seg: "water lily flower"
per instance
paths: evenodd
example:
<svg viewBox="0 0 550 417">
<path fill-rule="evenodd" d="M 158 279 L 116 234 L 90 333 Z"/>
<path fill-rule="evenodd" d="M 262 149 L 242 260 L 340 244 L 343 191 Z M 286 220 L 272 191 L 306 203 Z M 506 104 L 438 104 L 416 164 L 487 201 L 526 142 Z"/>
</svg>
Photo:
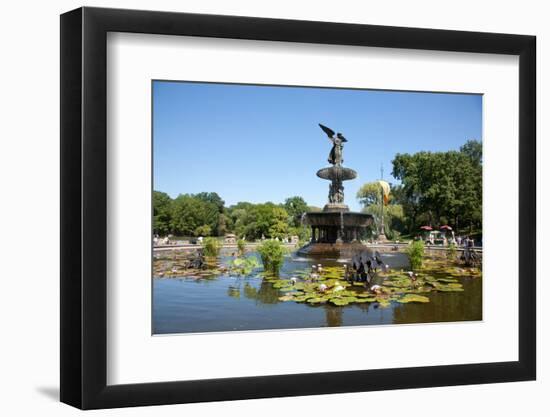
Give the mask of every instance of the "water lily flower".
<svg viewBox="0 0 550 417">
<path fill-rule="evenodd" d="M 382 287 L 379 285 L 374 285 L 371 287 L 371 291 L 377 294 L 381 293 L 382 291 Z"/>
</svg>

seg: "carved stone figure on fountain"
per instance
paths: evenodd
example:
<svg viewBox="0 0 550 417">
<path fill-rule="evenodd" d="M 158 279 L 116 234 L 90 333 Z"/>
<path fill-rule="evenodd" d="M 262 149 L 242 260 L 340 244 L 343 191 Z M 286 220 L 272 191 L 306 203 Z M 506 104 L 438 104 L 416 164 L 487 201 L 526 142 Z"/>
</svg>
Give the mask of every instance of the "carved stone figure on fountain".
<svg viewBox="0 0 550 417">
<path fill-rule="evenodd" d="M 343 204 L 344 200 L 344 188 L 341 181 L 333 180 L 335 181 L 332 181 L 329 187 L 329 195 L 328 197 L 329 203 L 336 204 Z"/>
<path fill-rule="evenodd" d="M 341 133 L 334 134 L 336 133 L 333 130 L 321 124 L 318 124 L 321 128 L 327 135 L 333 146 L 329 154 L 328 160 L 329 164 L 341 166 L 343 162 L 343 143 L 348 141 Z"/>
</svg>

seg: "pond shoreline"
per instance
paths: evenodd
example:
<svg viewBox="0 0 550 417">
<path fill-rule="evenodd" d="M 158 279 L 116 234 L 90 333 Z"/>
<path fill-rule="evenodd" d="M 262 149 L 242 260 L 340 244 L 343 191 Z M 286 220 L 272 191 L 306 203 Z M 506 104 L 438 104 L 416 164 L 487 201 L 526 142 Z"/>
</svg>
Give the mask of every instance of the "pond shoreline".
<svg viewBox="0 0 550 417">
<path fill-rule="evenodd" d="M 168 245 L 154 246 L 152 251 L 156 252 L 173 250 L 194 251 L 203 248 L 203 244 L 175 244 L 173 245 Z M 363 245 L 368 248 L 375 249 L 382 251 L 394 250 L 397 246 L 399 252 L 410 245 L 407 243 L 383 243 L 373 244 L 367 243 Z M 438 245 L 425 245 L 425 250 L 442 251 L 446 251 L 449 247 Z M 257 248 L 263 242 L 247 242 L 245 248 L 249 250 Z M 237 249 L 239 245 L 235 244 L 222 244 L 221 249 Z M 297 249 L 299 244 L 291 243 L 283 243 L 284 247 Z M 483 253 L 483 247 L 479 246 L 475 246 L 471 249 L 478 253 Z M 460 252 L 464 251 L 464 247 L 456 247 L 456 251 Z"/>
</svg>

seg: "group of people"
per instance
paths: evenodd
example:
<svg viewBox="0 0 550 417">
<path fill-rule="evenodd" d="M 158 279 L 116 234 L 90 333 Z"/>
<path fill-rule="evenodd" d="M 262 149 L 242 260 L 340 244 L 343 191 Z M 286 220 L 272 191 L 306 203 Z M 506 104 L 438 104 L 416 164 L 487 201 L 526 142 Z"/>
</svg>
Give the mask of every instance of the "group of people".
<svg viewBox="0 0 550 417">
<path fill-rule="evenodd" d="M 473 239 L 467 237 L 461 242 L 463 247 L 464 248 L 460 258 L 467 266 L 477 266 L 481 261 L 481 259 L 474 249 L 475 244 Z"/>
<path fill-rule="evenodd" d="M 475 243 L 473 239 L 468 236 L 464 237 L 458 236 L 456 240 L 457 240 L 457 244 L 458 246 L 462 246 L 466 248 L 470 248 L 475 246 Z"/>
<path fill-rule="evenodd" d="M 155 234 L 153 237 L 153 245 L 156 246 L 166 246 L 172 244 L 172 243 L 170 239 L 171 235 L 164 237 L 160 237 L 159 235 Z"/>
<path fill-rule="evenodd" d="M 457 236 L 455 237 L 454 233 L 450 236 L 443 235 L 442 237 L 437 238 L 431 233 L 423 239 L 421 235 L 417 235 L 414 240 L 424 240 L 427 245 L 434 245 L 438 243 L 438 242 L 444 246 L 453 245 L 467 247 L 471 247 L 475 246 L 474 240 L 469 236 Z"/>
</svg>

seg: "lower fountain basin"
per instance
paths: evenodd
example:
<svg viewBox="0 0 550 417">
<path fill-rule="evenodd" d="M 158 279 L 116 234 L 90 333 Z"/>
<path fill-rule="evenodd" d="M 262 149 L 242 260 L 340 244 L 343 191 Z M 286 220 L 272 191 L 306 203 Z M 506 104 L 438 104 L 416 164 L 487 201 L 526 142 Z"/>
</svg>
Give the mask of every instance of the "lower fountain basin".
<svg viewBox="0 0 550 417">
<path fill-rule="evenodd" d="M 311 227 L 312 237 L 310 242 L 297 252 L 303 255 L 319 255 L 335 257 L 350 256 L 350 254 L 363 251 L 365 248 L 360 241 L 361 236 L 364 229 L 373 223 L 373 216 L 369 214 L 348 211 L 346 206 L 340 208 L 340 210 L 333 204 L 329 209 L 321 212 L 309 212 L 304 217 L 304 224 Z"/>
<path fill-rule="evenodd" d="M 328 243 L 311 242 L 300 248 L 297 252 L 298 255 L 303 256 L 325 257 L 333 259 L 350 259 L 356 254 L 364 252 L 368 248 L 359 241 L 354 242 Z"/>
</svg>

